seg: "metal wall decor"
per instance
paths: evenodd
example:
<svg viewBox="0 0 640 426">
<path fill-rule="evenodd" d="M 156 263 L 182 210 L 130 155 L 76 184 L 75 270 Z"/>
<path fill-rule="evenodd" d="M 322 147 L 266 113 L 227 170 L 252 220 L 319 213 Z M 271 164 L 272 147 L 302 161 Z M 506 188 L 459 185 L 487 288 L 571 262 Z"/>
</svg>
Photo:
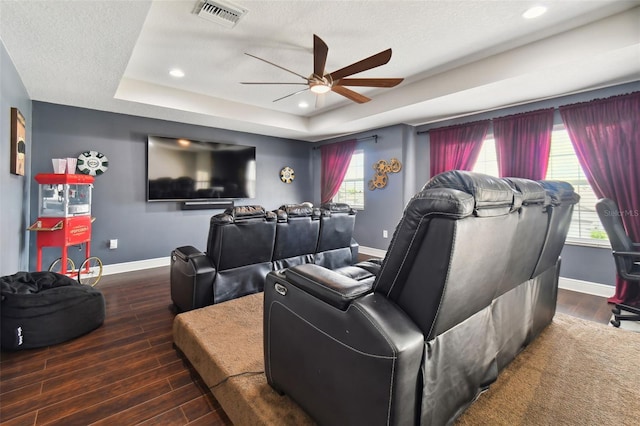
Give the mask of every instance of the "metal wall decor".
<svg viewBox="0 0 640 426">
<path fill-rule="evenodd" d="M 82 153 L 78 156 L 77 167 L 80 172 L 86 174 L 93 176 L 100 175 L 107 171 L 109 165 L 108 158 L 103 154 L 96 151 L 87 151 Z"/>
<path fill-rule="evenodd" d="M 381 189 L 385 187 L 387 183 L 388 179 L 387 173 L 397 173 L 401 171 L 402 165 L 400 161 L 396 158 L 392 158 L 388 163 L 386 160 L 381 160 L 373 164 L 373 168 L 375 171 L 374 177 L 369 182 L 369 190 Z"/>
<path fill-rule="evenodd" d="M 284 167 L 280 172 L 280 178 L 282 182 L 287 183 L 292 183 L 295 177 L 295 173 L 293 169 L 290 167 Z"/>
</svg>

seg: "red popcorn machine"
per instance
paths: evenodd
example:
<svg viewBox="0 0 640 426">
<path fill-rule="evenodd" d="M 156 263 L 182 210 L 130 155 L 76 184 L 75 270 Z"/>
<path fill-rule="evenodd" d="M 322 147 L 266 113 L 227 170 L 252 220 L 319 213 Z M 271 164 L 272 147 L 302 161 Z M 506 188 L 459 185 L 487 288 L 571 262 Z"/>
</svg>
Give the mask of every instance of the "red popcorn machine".
<svg viewBox="0 0 640 426">
<path fill-rule="evenodd" d="M 28 229 L 32 231 L 37 231 L 37 270 L 42 271 L 42 248 L 47 247 L 61 247 L 61 257 L 55 260 L 47 270 L 75 277 L 83 284 L 96 285 L 102 274 L 102 263 L 99 258 L 90 256 L 91 229 L 94 218 L 91 217 L 91 207 L 94 176 L 79 174 L 48 174 L 42 173 L 36 175 L 35 179 L 39 185 L 39 197 L 38 218 Z M 67 254 L 68 246 L 80 246 L 85 245 L 85 259 L 77 270 L 73 261 Z"/>
</svg>

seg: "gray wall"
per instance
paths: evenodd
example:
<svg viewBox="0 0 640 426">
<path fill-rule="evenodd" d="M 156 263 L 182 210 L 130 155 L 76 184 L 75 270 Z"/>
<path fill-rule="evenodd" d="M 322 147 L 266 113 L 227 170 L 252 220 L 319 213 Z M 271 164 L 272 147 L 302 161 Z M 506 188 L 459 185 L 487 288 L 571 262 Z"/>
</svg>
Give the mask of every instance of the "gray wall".
<svg viewBox="0 0 640 426">
<path fill-rule="evenodd" d="M 407 134 L 413 134 L 413 129 L 406 125 L 396 125 L 354 135 L 344 138 L 338 138 L 323 142 L 322 144 L 333 143 L 355 138 L 359 139 L 355 150 L 364 150 L 365 209 L 358 211 L 356 221 L 354 235 L 359 244 L 363 246 L 381 249 L 387 248 L 396 225 L 401 217 L 406 201 L 404 197 L 405 179 L 407 175 L 407 160 L 403 157 L 405 141 Z M 368 182 L 375 175 L 372 165 L 381 160 L 389 161 L 393 158 L 398 158 L 403 164 L 403 169 L 398 173 L 389 174 L 387 186 L 381 189 L 368 190 Z M 320 203 L 320 171 L 321 157 L 319 149 L 314 149 L 313 154 L 315 180 L 314 203 Z M 383 230 L 388 230 L 388 238 L 383 238 Z M 377 134 L 377 140 L 370 137 Z M 407 133 L 407 127 L 412 130 Z"/>
<path fill-rule="evenodd" d="M 28 269 L 28 255 L 29 233 L 26 229 L 28 225 L 29 185 L 31 173 L 30 160 L 32 156 L 32 139 L 31 135 L 32 111 L 32 103 L 19 75 L 0 40 L 0 136 L 0 192 L 1 196 L 0 219 L 0 242 L 2 249 L 0 255 L 0 276 L 9 275 L 19 271 Z M 26 120 L 26 155 L 25 176 L 21 176 L 10 174 L 10 110 L 13 106 L 18 108 Z"/>
<path fill-rule="evenodd" d="M 238 200 L 235 205 L 259 204 L 271 211 L 284 203 L 302 202 L 312 197 L 311 144 L 302 142 L 192 125 L 38 102 L 33 102 L 33 153 L 32 166 L 33 174 L 52 172 L 51 158 L 77 157 L 82 151 L 93 150 L 103 153 L 109 160 L 109 168 L 105 174 L 96 177 L 93 195 L 92 216 L 96 218 L 92 231 L 91 251 L 107 265 L 169 256 L 172 249 L 184 245 L 191 245 L 205 251 L 210 217 L 221 210 L 182 211 L 178 202 L 146 202 L 146 141 L 149 134 L 256 146 L 257 174 L 257 198 Z M 286 165 L 296 170 L 294 183 L 284 185 L 279 178 L 279 170 Z M 31 221 L 37 217 L 37 183 L 31 178 Z M 43 251 L 43 268 L 47 267 L 60 253 L 59 248 L 50 248 Z M 35 269 L 35 238 L 31 238 L 30 269 Z M 72 246 L 68 254 L 77 262 L 85 256 Z M 108 244 L 109 239 L 118 239 L 118 248 L 110 251 Z"/>
</svg>

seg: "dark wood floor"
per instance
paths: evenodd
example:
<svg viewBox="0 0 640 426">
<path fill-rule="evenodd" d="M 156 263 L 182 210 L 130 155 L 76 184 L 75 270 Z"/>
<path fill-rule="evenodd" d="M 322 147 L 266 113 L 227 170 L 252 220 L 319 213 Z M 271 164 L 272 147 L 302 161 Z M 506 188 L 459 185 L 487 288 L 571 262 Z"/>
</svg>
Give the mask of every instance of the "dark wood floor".
<svg viewBox="0 0 640 426">
<path fill-rule="evenodd" d="M 33 350 L 1 354 L 0 371 L 0 422 L 4 425 L 40 425 L 45 424 L 78 425 L 98 424 L 123 425 L 145 424 L 152 425 L 227 425 L 231 423 L 213 396 L 191 367 L 178 356 L 172 345 L 172 322 L 175 315 L 170 308 L 169 275 L 168 267 L 104 276 L 98 286 L 105 296 L 107 305 L 107 318 L 103 326 L 83 337 L 55 346 Z M 560 290 L 557 311 L 605 324 L 609 321 L 611 308 L 603 298 Z"/>
</svg>

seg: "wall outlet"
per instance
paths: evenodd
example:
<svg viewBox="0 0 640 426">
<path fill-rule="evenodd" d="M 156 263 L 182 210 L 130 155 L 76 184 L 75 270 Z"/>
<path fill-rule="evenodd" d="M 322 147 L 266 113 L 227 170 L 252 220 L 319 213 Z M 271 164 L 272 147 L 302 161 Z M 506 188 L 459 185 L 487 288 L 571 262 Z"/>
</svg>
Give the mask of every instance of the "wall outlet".
<svg viewBox="0 0 640 426">
<path fill-rule="evenodd" d="M 109 242 L 109 249 L 117 249 L 118 245 L 118 240 L 116 239 L 111 239 Z"/>
<path fill-rule="evenodd" d="M 388 232 L 387 230 L 383 230 L 382 232 L 383 236 L 383 238 L 388 238 Z"/>
</svg>

